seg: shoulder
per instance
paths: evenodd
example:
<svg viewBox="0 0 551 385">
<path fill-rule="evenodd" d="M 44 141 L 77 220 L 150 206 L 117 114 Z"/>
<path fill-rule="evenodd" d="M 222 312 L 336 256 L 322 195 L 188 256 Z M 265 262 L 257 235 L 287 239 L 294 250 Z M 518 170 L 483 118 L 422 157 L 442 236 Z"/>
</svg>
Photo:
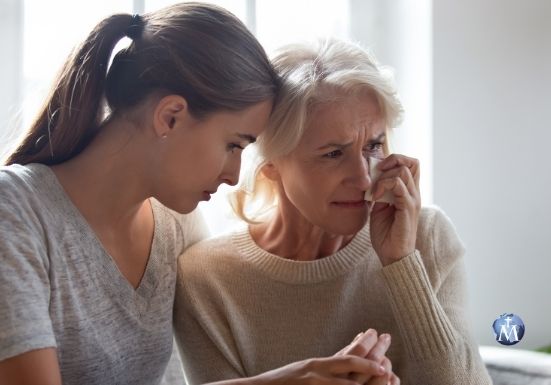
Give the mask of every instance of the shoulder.
<svg viewBox="0 0 551 385">
<path fill-rule="evenodd" d="M 46 215 L 49 211 L 51 207 L 52 192 L 49 186 L 50 184 L 47 173 L 50 172 L 46 166 L 35 164 L 26 166 L 16 165 L 4 166 L 0 167 L 0 223 L 8 227 L 5 231 L 16 228 L 20 231 L 24 228 L 38 228 L 42 226 Z"/>
<path fill-rule="evenodd" d="M 464 249 L 463 245 L 451 220 L 440 207 L 434 206 L 426 206 L 422 207 L 419 218 L 418 227 L 417 245 L 424 249 L 430 248 L 434 249 L 443 248 L 453 248 L 455 253 L 463 253 Z"/>
<path fill-rule="evenodd" d="M 223 235 L 209 238 L 200 241 L 184 251 L 184 252 L 179 258 L 178 262 L 180 266 L 180 269 L 189 270 L 198 266 L 215 266 L 237 253 L 232 240 L 235 233 L 230 233 Z"/>
<path fill-rule="evenodd" d="M 233 279 L 235 271 L 239 271 L 242 262 L 237 249 L 233 240 L 235 232 L 206 239 L 198 242 L 183 252 L 178 259 L 178 280 L 186 286 L 191 286 L 204 285 L 209 283 L 221 284 L 227 279 Z"/>
<path fill-rule="evenodd" d="M 181 214 L 168 208 L 152 197 L 151 202 L 155 214 L 162 229 L 160 229 L 168 239 L 167 241 L 172 242 L 177 251 L 177 254 L 209 236 L 208 228 L 199 209 L 196 209 L 190 213 L 186 214 Z"/>
<path fill-rule="evenodd" d="M 461 261 L 465 251 L 463 243 L 457 233 L 456 229 L 451 220 L 442 209 L 436 206 L 423 206 L 419 217 L 416 247 L 420 252 L 424 264 L 428 274 L 435 287 L 439 287 L 442 281 L 457 262 Z"/>
<path fill-rule="evenodd" d="M 3 166 L 0 167 L 0 193 L 3 199 L 12 198 L 22 198 L 26 195 L 29 195 L 36 192 L 38 184 L 40 186 L 40 179 L 44 170 L 41 168 L 47 166 L 37 165 L 24 166 L 15 164 L 17 165 Z M 22 199 L 18 199 L 19 202 Z"/>
</svg>

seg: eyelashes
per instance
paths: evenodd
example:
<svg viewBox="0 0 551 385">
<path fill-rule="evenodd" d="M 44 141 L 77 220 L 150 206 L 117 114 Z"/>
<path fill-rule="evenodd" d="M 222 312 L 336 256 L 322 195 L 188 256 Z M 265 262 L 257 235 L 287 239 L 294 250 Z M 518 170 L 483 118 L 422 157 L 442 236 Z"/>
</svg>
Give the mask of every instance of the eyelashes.
<svg viewBox="0 0 551 385">
<path fill-rule="evenodd" d="M 335 150 L 333 151 L 332 151 L 323 155 L 323 157 L 332 159 L 337 158 L 342 155 L 343 152 L 340 150 Z"/>
<path fill-rule="evenodd" d="M 244 147 L 237 143 L 229 143 L 227 146 L 227 150 L 233 153 L 235 152 L 233 151 L 237 149 L 243 151 L 244 149 Z"/>
<path fill-rule="evenodd" d="M 377 143 L 373 143 L 368 146 L 370 152 L 382 151 L 384 148 L 384 143 L 382 142 L 375 142 Z"/>
<path fill-rule="evenodd" d="M 384 149 L 384 142 L 375 142 L 377 143 L 372 143 L 367 146 L 367 147 L 363 149 L 364 152 L 368 152 L 370 154 L 377 153 L 381 153 Z M 322 157 L 330 159 L 335 159 L 340 157 L 344 154 L 343 150 L 339 149 L 338 150 L 334 150 L 330 152 L 323 154 Z"/>
</svg>

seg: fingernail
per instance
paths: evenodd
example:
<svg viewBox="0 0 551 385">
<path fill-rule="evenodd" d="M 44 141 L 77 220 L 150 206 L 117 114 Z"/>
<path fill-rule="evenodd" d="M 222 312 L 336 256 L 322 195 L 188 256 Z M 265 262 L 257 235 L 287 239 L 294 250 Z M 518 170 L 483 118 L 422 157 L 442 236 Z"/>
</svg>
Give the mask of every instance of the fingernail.
<svg viewBox="0 0 551 385">
<path fill-rule="evenodd" d="M 380 365 L 378 367 L 378 371 L 380 375 L 385 374 L 386 372 L 386 371 L 385 367 L 384 367 Z"/>
<path fill-rule="evenodd" d="M 354 339 L 353 341 L 355 341 L 359 339 L 364 333 L 362 332 L 360 332 Z"/>
</svg>

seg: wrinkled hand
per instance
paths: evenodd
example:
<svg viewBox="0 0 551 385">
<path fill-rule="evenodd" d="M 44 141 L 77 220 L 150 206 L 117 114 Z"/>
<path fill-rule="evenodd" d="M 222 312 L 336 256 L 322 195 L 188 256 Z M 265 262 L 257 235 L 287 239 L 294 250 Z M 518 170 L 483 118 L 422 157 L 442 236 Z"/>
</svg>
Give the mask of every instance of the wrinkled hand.
<svg viewBox="0 0 551 385">
<path fill-rule="evenodd" d="M 381 338 L 380 342 L 375 330 L 371 329 L 364 333 L 359 334 L 352 343 L 331 357 L 309 359 L 292 363 L 283 367 L 252 377 L 241 379 L 223 381 L 210 384 L 215 385 L 364 385 L 377 385 L 382 384 L 387 385 L 389 380 L 397 377 L 392 374 L 390 362 L 384 355 L 390 343 L 390 339 Z M 391 385 L 398 385 L 400 381 L 391 383 Z M 366 358 L 367 355 L 374 359 Z M 380 357 L 381 363 L 377 362 Z"/>
<path fill-rule="evenodd" d="M 381 172 L 373 187 L 373 202 L 371 206 L 370 222 L 371 239 L 373 247 L 380 259 L 383 266 L 393 263 L 414 252 L 418 220 L 421 204 L 419 185 L 420 173 L 418 160 L 398 154 L 392 154 L 380 162 L 377 167 Z M 394 196 L 394 205 L 379 202 L 375 201 L 382 197 L 385 191 L 389 191 Z"/>
<path fill-rule="evenodd" d="M 400 385 L 400 380 L 392 371 L 391 361 L 385 355 L 391 343 L 391 336 L 388 334 L 382 334 L 377 337 L 377 333 L 374 329 L 370 329 L 364 333 L 360 333 L 352 343 L 336 354 L 351 354 L 366 358 L 379 364 L 385 369 L 385 373 L 381 375 L 369 376 L 356 373 L 349 375 L 349 378 L 360 384 L 371 385 Z"/>
<path fill-rule="evenodd" d="M 297 362 L 282 367 L 259 375 L 254 377 L 242 380 L 239 384 L 270 385 L 357 385 L 361 383 L 348 378 L 348 373 L 358 373 L 367 378 L 371 378 L 375 376 L 381 376 L 385 374 L 385 369 L 379 364 L 374 361 L 365 358 L 347 354 L 343 354 L 325 358 L 315 358 Z"/>
</svg>

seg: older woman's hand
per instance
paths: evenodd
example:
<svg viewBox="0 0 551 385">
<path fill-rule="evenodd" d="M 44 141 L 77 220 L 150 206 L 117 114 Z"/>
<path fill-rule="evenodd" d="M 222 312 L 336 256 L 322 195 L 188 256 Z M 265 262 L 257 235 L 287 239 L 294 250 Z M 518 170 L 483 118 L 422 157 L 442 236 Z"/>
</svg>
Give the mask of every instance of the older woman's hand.
<svg viewBox="0 0 551 385">
<path fill-rule="evenodd" d="M 356 355 L 373 361 L 381 365 L 385 370 L 384 375 L 369 376 L 355 373 L 348 377 L 358 383 L 368 385 L 400 385 L 400 380 L 392 371 L 392 366 L 391 362 L 385 355 L 390 345 L 391 337 L 389 334 L 382 334 L 378 337 L 376 330 L 370 329 L 364 333 L 359 334 L 352 343 L 336 354 L 339 355 Z"/>
<path fill-rule="evenodd" d="M 392 154 L 377 165 L 381 172 L 373 187 L 373 203 L 371 207 L 370 223 L 371 239 L 373 247 L 384 266 L 393 263 L 414 252 L 417 232 L 418 218 L 421 206 L 421 201 L 419 189 L 419 183 L 420 173 L 418 160 L 398 154 Z M 394 205 L 377 202 L 375 201 L 382 197 L 386 190 L 394 196 Z"/>
</svg>

